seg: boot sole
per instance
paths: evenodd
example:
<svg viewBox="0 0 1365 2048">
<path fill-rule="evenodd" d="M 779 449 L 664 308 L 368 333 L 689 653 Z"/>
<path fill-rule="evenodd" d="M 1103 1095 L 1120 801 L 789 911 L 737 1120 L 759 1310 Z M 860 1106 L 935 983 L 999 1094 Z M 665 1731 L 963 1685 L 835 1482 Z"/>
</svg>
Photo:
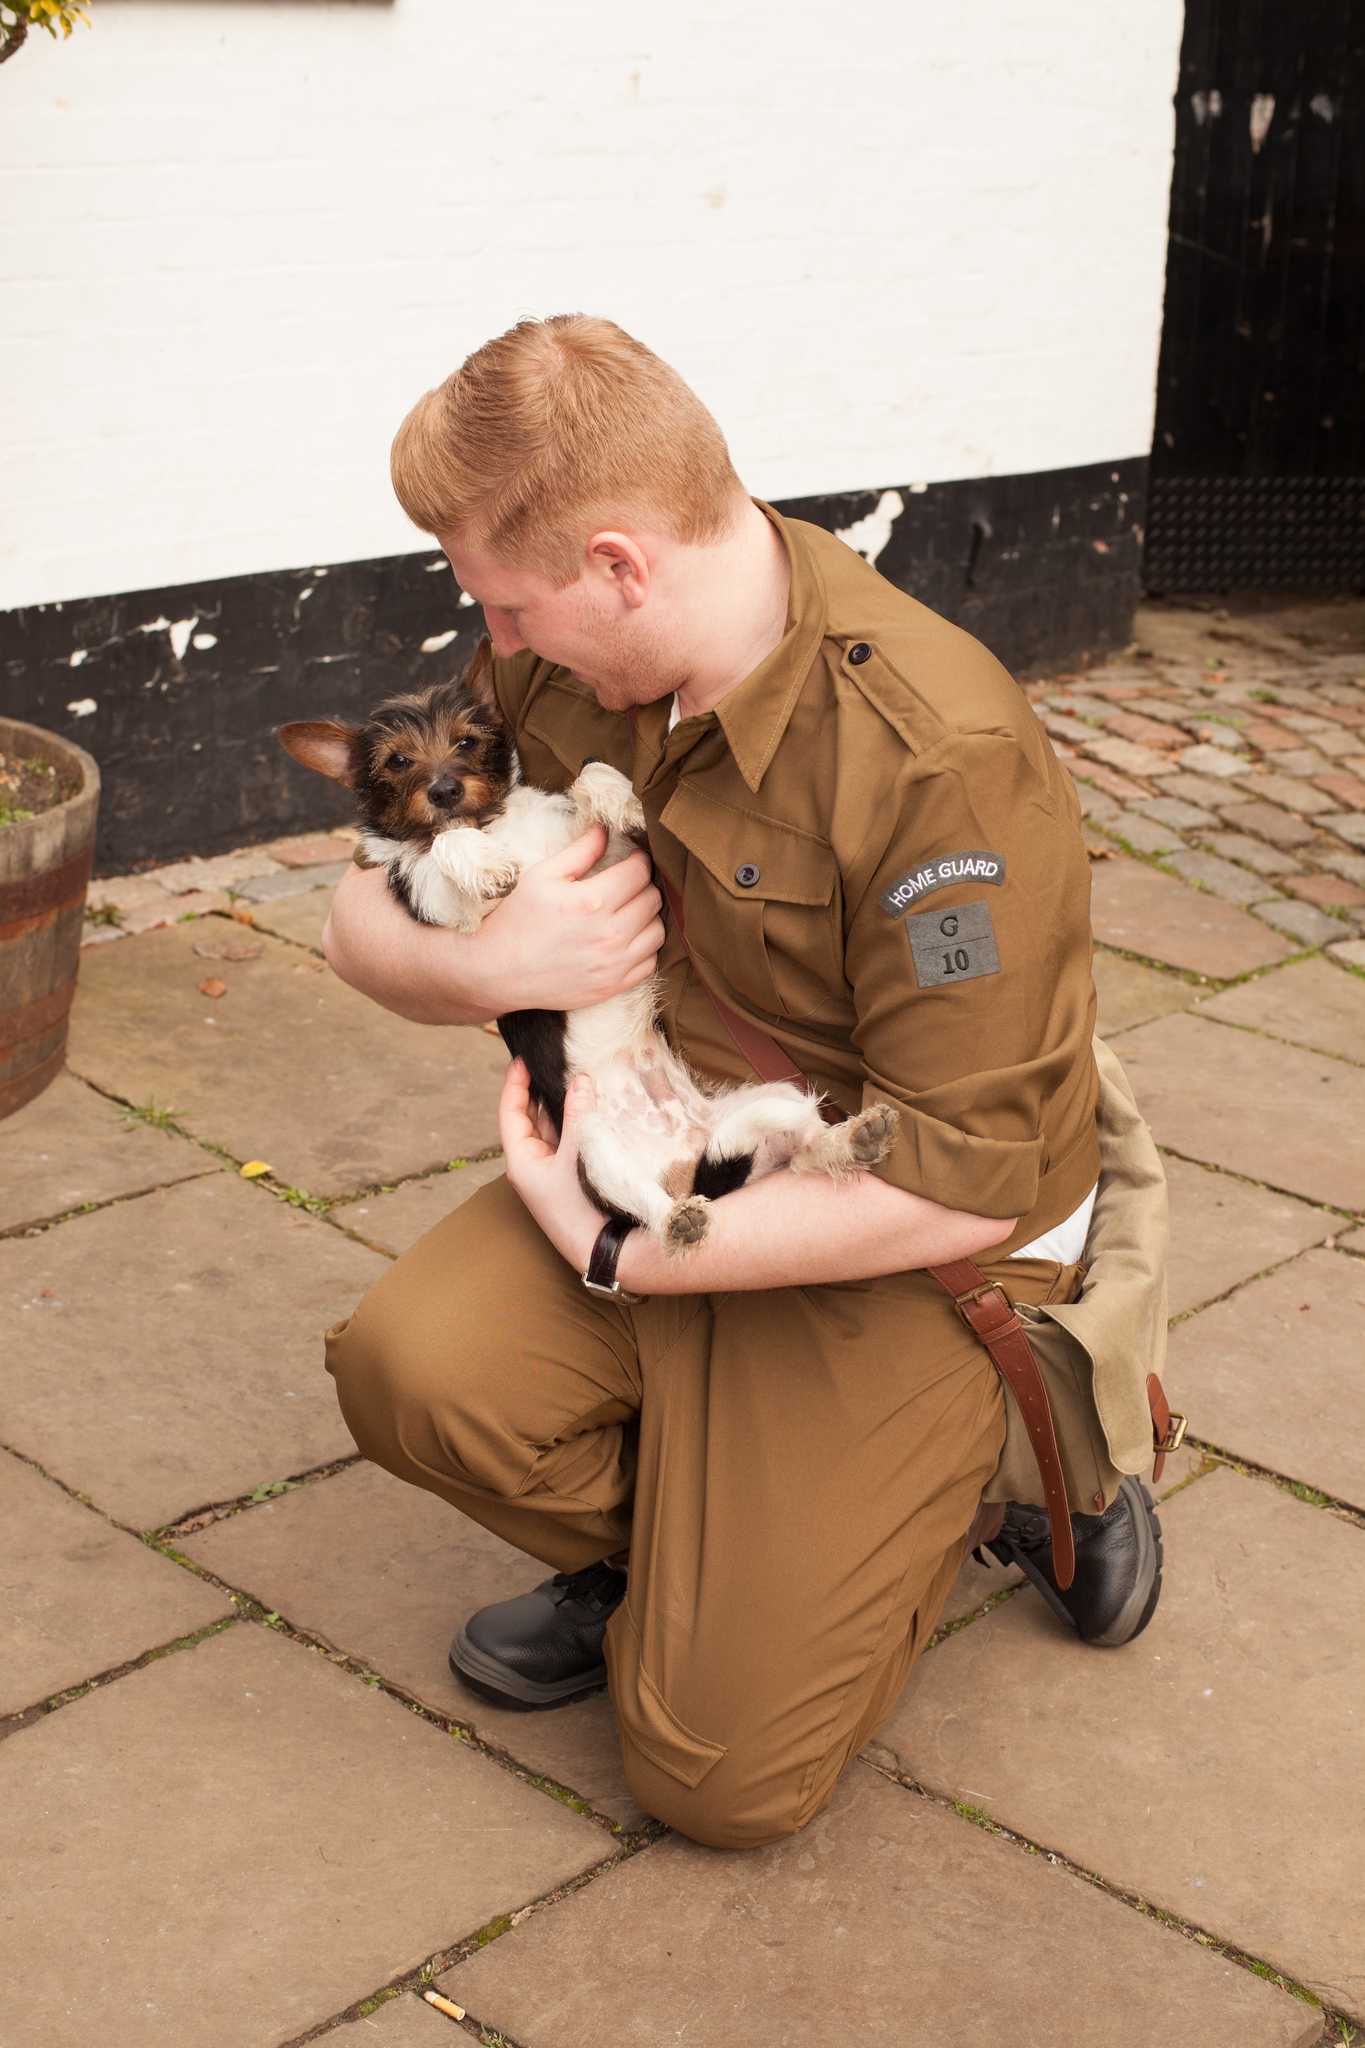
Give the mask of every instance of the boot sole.
<svg viewBox="0 0 1365 2048">
<path fill-rule="evenodd" d="M 463 1628 L 451 1644 L 448 1659 L 450 1669 L 469 1689 L 499 1705 L 529 1712 L 562 1706 L 600 1691 L 608 1684 L 605 1662 L 569 1678 L 541 1684 L 513 1671 L 473 1643 Z"/>
<path fill-rule="evenodd" d="M 1134 1588 L 1111 1623 L 1099 1634 L 1081 1638 L 1097 1647 L 1119 1647 L 1135 1639 L 1149 1623 L 1159 1602 L 1164 1556 L 1162 1533 L 1154 1501 L 1141 1481 L 1133 1480 L 1144 1513 L 1136 1520 L 1139 1555 Z M 1075 1632 L 1078 1625 L 1060 1593 L 1032 1561 L 1010 1546 L 1001 1546 L 1009 1550 L 1009 1561 L 1018 1565 L 1054 1613 Z"/>
</svg>

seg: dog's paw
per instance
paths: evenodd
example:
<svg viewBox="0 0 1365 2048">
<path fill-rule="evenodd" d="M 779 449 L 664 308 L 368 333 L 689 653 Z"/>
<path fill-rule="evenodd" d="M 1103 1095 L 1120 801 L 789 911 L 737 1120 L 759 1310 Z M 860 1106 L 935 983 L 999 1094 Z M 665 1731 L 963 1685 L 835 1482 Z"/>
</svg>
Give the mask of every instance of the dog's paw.
<svg viewBox="0 0 1365 2048">
<path fill-rule="evenodd" d="M 518 864 L 511 860 L 499 860 L 485 864 L 479 875 L 479 894 L 485 900 L 499 900 L 510 894 L 519 879 L 520 869 Z"/>
<path fill-rule="evenodd" d="M 665 1220 L 663 1234 L 665 1249 L 671 1254 L 678 1254 L 694 1247 L 704 1239 L 709 1229 L 711 1203 L 703 1196 L 690 1196 L 674 1204 Z"/>
<path fill-rule="evenodd" d="M 607 762 L 593 761 L 585 765 L 573 785 L 572 795 L 578 814 L 588 822 L 599 822 L 623 835 L 644 834 L 646 827 L 644 812 L 628 778 Z"/>
<path fill-rule="evenodd" d="M 899 1124 L 899 1111 L 890 1105 L 876 1103 L 846 1121 L 840 1129 L 847 1139 L 850 1159 L 854 1165 L 864 1168 L 878 1164 L 888 1156 L 894 1144 Z"/>
</svg>

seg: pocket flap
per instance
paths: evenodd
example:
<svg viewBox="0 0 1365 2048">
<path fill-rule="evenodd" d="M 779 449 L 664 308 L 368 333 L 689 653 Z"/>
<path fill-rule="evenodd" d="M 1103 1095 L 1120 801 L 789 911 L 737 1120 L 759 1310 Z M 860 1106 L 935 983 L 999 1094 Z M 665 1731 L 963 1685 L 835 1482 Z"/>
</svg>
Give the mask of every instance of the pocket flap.
<svg viewBox="0 0 1365 2048">
<path fill-rule="evenodd" d="M 588 757 L 603 759 L 630 776 L 632 746 L 625 718 L 603 709 L 589 690 L 552 678 L 543 683 L 527 707 L 521 721 L 521 731 L 543 744 L 560 763 L 571 781 L 577 777 Z"/>
<path fill-rule="evenodd" d="M 726 1746 L 695 1734 L 675 1715 L 643 1667 L 640 1638 L 632 1616 L 623 1605 L 607 1631 L 607 1651 L 611 1674 L 611 1694 L 625 1747 L 636 1749 L 648 1762 L 693 1790 L 726 1753 Z M 627 1632 L 629 1642 L 620 1642 L 620 1630 Z"/>
<path fill-rule="evenodd" d="M 829 845 L 784 823 L 739 810 L 704 794 L 685 780 L 681 781 L 661 814 L 661 822 L 706 868 L 719 885 L 738 900 L 774 901 L 813 906 L 827 906 L 832 899 L 837 863 Z"/>
</svg>

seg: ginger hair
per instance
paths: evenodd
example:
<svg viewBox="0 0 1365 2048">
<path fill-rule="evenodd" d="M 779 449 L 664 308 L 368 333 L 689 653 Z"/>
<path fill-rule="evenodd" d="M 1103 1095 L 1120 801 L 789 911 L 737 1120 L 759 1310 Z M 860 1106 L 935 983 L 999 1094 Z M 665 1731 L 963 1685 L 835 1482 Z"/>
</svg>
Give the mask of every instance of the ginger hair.
<svg viewBox="0 0 1365 2048">
<path fill-rule="evenodd" d="M 415 526 L 438 537 L 458 536 L 511 562 L 538 570 L 562 589 L 580 573 L 584 542 L 600 526 L 629 518 L 655 525 L 683 544 L 717 540 L 733 523 L 743 492 L 720 428 L 708 410 L 673 369 L 610 320 L 574 314 L 524 320 L 478 349 L 440 385 L 423 396 L 406 416 L 392 444 L 391 471 L 395 494 Z"/>
</svg>

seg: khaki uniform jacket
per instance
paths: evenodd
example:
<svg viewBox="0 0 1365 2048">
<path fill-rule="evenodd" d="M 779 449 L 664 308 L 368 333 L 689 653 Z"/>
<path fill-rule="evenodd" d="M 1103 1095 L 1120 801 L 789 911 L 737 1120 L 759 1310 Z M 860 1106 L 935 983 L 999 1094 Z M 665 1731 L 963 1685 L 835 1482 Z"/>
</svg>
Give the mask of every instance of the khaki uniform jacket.
<svg viewBox="0 0 1365 2048">
<path fill-rule="evenodd" d="M 594 754 L 631 773 L 646 810 L 652 856 L 682 896 L 695 965 L 718 995 L 778 1041 L 804 1073 L 847 1109 L 887 1100 L 901 1111 L 898 1144 L 877 1172 L 895 1185 L 959 1211 L 1020 1219 L 1005 1252 L 1065 1219 L 1098 1178 L 1088 864 L 1074 788 L 1015 681 L 979 643 L 898 590 L 831 534 L 767 509 L 791 556 L 790 625 L 779 647 L 712 711 L 667 730 L 668 699 L 637 713 L 633 749 L 624 717 L 600 708 L 588 687 L 528 655 L 494 665 L 528 782 L 561 789 Z M 664 1028 L 681 1053 L 706 1075 L 752 1080 L 674 934 L 660 961 L 667 983 Z"/>
<path fill-rule="evenodd" d="M 718 1019 L 706 986 L 777 1041 L 809 1079 L 847 1111 L 882 1100 L 900 1109 L 898 1143 L 876 1172 L 895 1185 L 956 1210 L 1019 1220 L 993 1261 L 1063 1221 L 1098 1180 L 1100 1162 L 1089 870 L 1076 791 L 1017 683 L 981 644 L 893 586 L 833 535 L 762 505 L 790 556 L 789 628 L 779 646 L 711 711 L 668 728 L 669 699 L 640 709 L 632 729 L 569 673 L 528 654 L 494 662 L 494 682 L 529 783 L 559 791 L 595 756 L 629 773 L 646 811 L 652 857 L 683 898 L 693 960 L 671 927 L 658 964 L 667 990 L 661 1018 L 671 1042 L 702 1075 L 746 1082 L 755 1078 Z M 1133 1471 L 1149 1452 L 1133 1344 L 1157 1342 L 1151 1286 L 1136 1317 L 1131 1298 L 1115 1327 L 1074 1305 L 1072 1333 L 1110 1359 L 1115 1426 L 1099 1396 L 1115 1464 Z"/>
</svg>

